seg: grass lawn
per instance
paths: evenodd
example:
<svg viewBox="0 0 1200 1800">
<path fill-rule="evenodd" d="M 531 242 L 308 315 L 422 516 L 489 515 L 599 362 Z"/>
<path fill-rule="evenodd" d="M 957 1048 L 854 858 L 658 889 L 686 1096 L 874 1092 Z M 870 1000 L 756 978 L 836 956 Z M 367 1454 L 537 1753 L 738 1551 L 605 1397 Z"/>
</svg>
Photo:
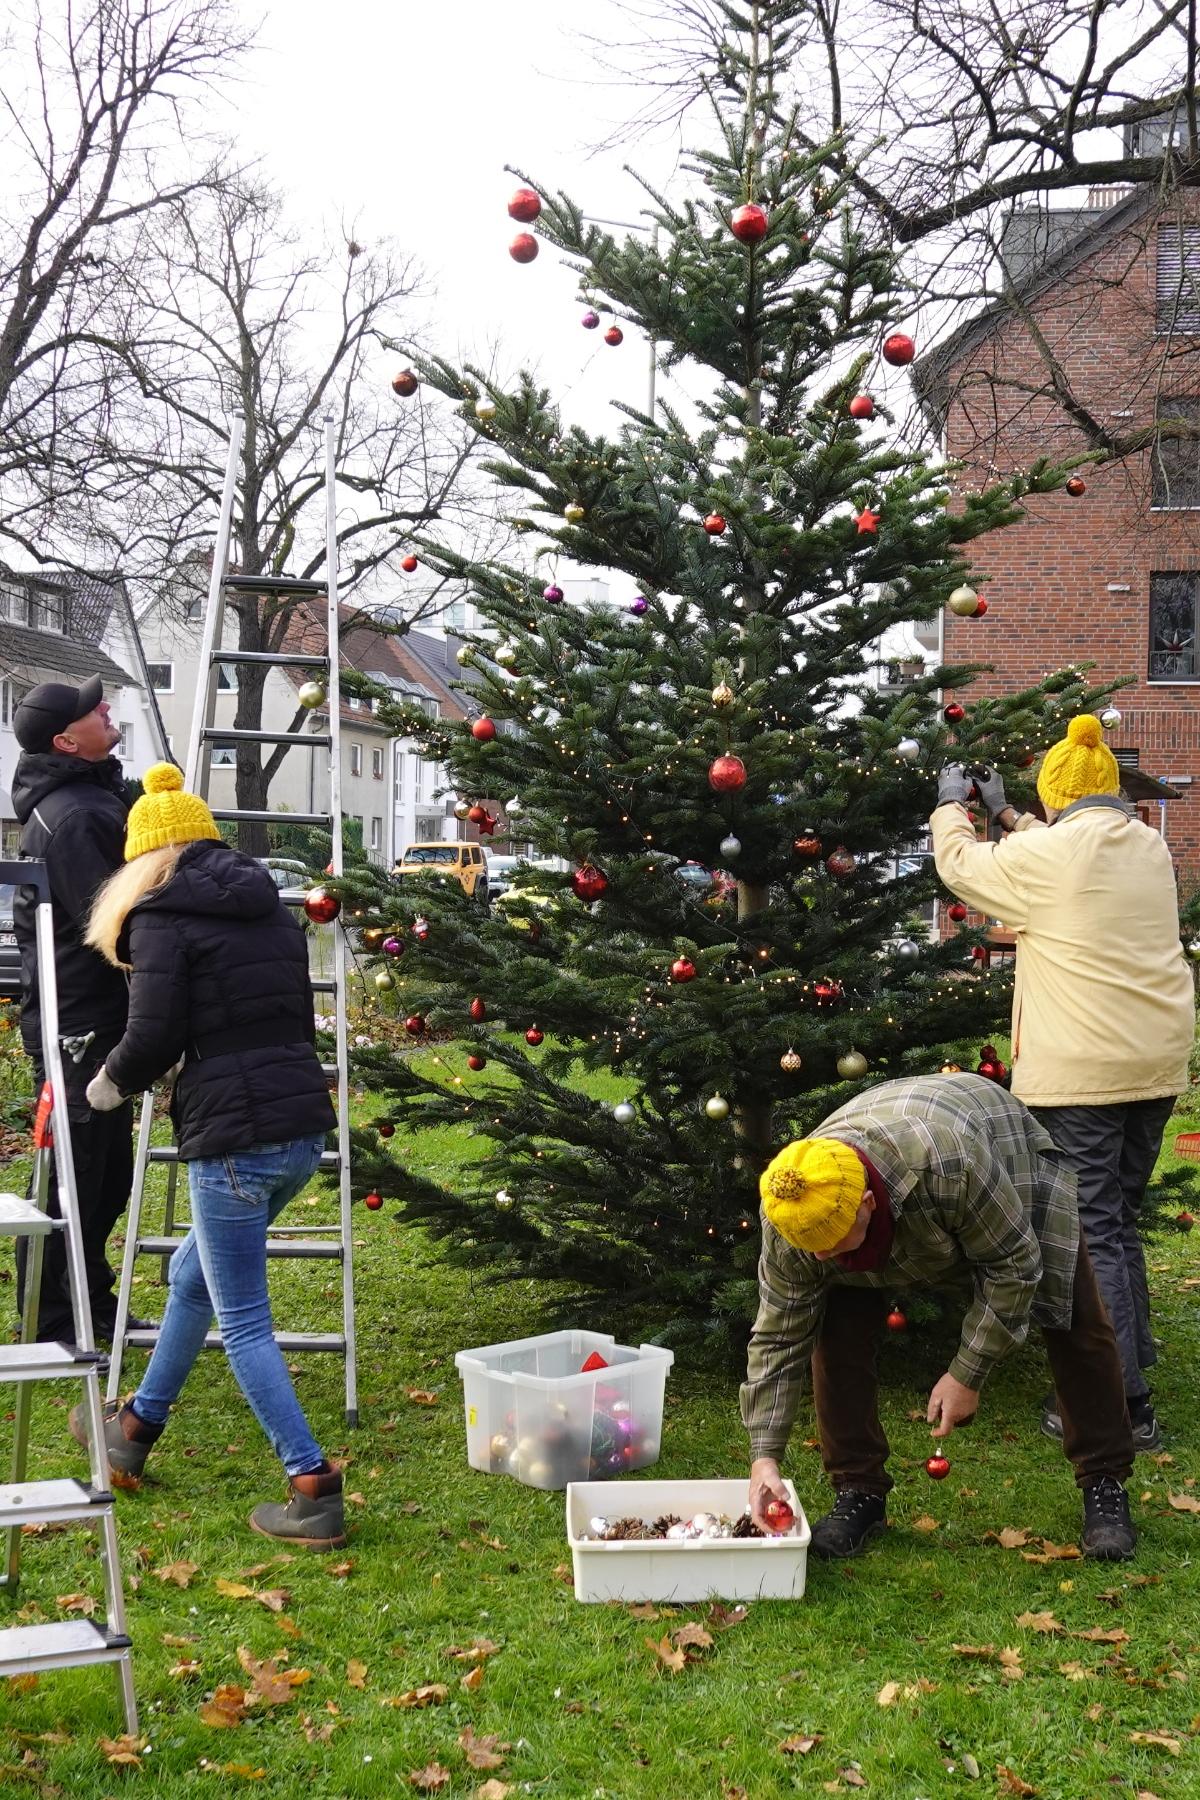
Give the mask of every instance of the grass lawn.
<svg viewBox="0 0 1200 1800">
<path fill-rule="evenodd" d="M 100 1740 L 120 1733 L 115 1676 L 103 1668 L 48 1675 L 0 1695 L 0 1780 L 33 1795 L 175 1795 L 245 1788 L 264 1795 L 533 1794 L 584 1800 L 868 1791 L 897 1800 L 977 1792 L 1091 1800 L 1109 1794 L 1200 1795 L 1200 1517 L 1169 1502 L 1200 1506 L 1195 1374 L 1200 1346 L 1195 1234 L 1156 1240 L 1150 1257 L 1163 1362 L 1156 1395 L 1170 1435 L 1168 1457 L 1140 1459 L 1132 1490 L 1143 1546 L 1132 1567 L 1049 1559 L 1038 1539 L 1072 1546 L 1079 1516 L 1067 1464 L 1035 1427 L 1047 1371 L 1032 1345 L 988 1389 L 980 1422 L 951 1442 L 952 1476 L 939 1486 L 924 1476 L 928 1429 L 911 1417 L 946 1364 L 952 1328 L 924 1327 L 886 1345 L 886 1419 L 894 1447 L 891 1529 L 871 1554 L 850 1565 L 813 1565 L 803 1602 L 754 1604 L 671 1674 L 649 1645 L 709 1611 L 701 1605 L 645 1620 L 624 1607 L 577 1605 L 567 1580 L 562 1498 L 467 1469 L 455 1349 L 539 1330 L 539 1293 L 447 1270 L 420 1234 L 363 1212 L 358 1265 L 363 1426 L 349 1434 L 342 1423 L 340 1362 L 303 1358 L 296 1381 L 319 1438 L 345 1463 L 353 1539 L 344 1553 L 280 1555 L 243 1522 L 254 1502 L 282 1491 L 278 1471 L 221 1358 L 202 1361 L 140 1489 L 118 1500 L 145 1743 L 139 1766 L 109 1764 Z M 700 1372 L 682 1355 L 670 1378 L 660 1477 L 745 1474 L 734 1370 Z M 64 1597 L 102 1591 L 89 1535 L 70 1529 L 26 1537 L 22 1617 L 58 1618 Z M 336 1285 L 322 1264 L 274 1265 L 279 1321 L 310 1330 L 337 1320 Z M 202 1716 L 216 1688 L 251 1684 L 238 1651 L 306 1677 L 223 1728 Z M 66 1391 L 37 1389 L 35 1470 L 46 1476 L 81 1472 L 83 1457 L 66 1436 Z M 798 1427 L 788 1469 L 812 1514 L 827 1500 L 807 1415 Z M 450 1132 L 417 1147 L 424 1166 L 453 1170 L 466 1146 Z M 505 1744 L 493 1769 L 472 1769 L 460 1739 L 467 1732 Z M 491 1643 L 477 1687 L 463 1685 L 475 1665 L 447 1655 L 478 1638 Z M 158 1315 L 157 1265 L 147 1260 L 135 1307 Z M 445 1697 L 421 1708 L 393 1704 L 426 1684 L 443 1684 Z M 1023 1551 L 983 1540 L 1006 1527 L 1030 1534 Z M 323 1199 L 293 1208 L 293 1222 L 332 1216 Z M 409 1401 L 407 1388 L 437 1391 L 434 1406 Z"/>
</svg>

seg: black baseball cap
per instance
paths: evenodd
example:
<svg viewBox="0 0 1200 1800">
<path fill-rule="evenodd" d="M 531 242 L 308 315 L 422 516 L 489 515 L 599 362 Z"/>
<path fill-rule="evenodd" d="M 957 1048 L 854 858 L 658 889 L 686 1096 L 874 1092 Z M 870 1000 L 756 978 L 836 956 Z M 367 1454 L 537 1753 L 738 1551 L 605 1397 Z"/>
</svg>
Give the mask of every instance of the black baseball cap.
<svg viewBox="0 0 1200 1800">
<path fill-rule="evenodd" d="M 102 698 L 103 688 L 101 676 L 94 675 L 77 687 L 66 683 L 48 682 L 33 688 L 22 700 L 14 712 L 13 727 L 16 738 L 23 749 L 30 752 L 51 751 L 54 737 L 94 710 Z"/>
</svg>

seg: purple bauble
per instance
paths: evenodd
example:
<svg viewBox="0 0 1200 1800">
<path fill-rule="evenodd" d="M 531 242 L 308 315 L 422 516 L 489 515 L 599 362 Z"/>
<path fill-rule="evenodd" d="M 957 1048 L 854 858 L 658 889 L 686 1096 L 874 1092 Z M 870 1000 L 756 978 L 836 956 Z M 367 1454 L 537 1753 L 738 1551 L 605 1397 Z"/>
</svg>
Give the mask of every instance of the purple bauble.
<svg viewBox="0 0 1200 1800">
<path fill-rule="evenodd" d="M 382 946 L 385 953 L 392 956 L 399 956 L 403 954 L 405 949 L 405 941 L 392 936 L 385 939 Z"/>
<path fill-rule="evenodd" d="M 600 316 L 594 311 L 590 310 L 582 316 L 581 323 L 584 329 L 591 330 L 596 329 L 600 323 Z"/>
<path fill-rule="evenodd" d="M 639 595 L 630 603 L 629 611 L 636 616 L 641 616 L 645 614 L 648 609 L 649 603 L 645 596 Z"/>
<path fill-rule="evenodd" d="M 553 583 L 543 589 L 543 597 L 546 601 L 554 603 L 561 602 L 564 597 L 564 593 L 561 587 Z"/>
</svg>

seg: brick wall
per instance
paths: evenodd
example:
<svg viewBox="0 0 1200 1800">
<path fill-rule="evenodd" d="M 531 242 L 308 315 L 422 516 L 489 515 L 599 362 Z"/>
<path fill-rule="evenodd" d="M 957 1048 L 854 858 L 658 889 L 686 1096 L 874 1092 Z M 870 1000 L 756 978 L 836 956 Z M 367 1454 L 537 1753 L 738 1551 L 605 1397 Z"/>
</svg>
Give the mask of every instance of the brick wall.
<svg viewBox="0 0 1200 1800">
<path fill-rule="evenodd" d="M 988 598 L 989 612 L 979 621 L 946 613 L 945 660 L 992 662 L 996 672 L 978 679 L 973 694 L 1013 690 L 1073 662 L 1092 661 L 1098 678 L 1136 677 L 1115 699 L 1123 723 L 1107 734 L 1111 748 L 1138 749 L 1141 769 L 1160 777 L 1192 777 L 1192 788 L 1166 807 L 1166 831 L 1185 893 L 1200 886 L 1200 683 L 1149 681 L 1150 574 L 1157 570 L 1200 570 L 1200 511 L 1153 511 L 1148 450 L 1102 468 L 1082 470 L 1087 492 L 1075 499 L 1061 491 L 1029 500 L 1026 520 L 976 541 L 970 548 L 976 578 Z M 965 493 L 1044 456 L 1057 459 L 1088 449 L 1086 436 L 1053 396 L 1038 336 L 1060 367 L 1072 392 L 1106 429 L 1125 438 L 1154 423 L 1157 397 L 1200 395 L 1200 368 L 1194 340 L 1172 342 L 1155 332 L 1155 259 L 1157 218 L 1131 225 L 1029 304 L 1030 321 L 1011 317 L 951 366 L 945 445 L 948 457 L 965 463 L 956 484 Z"/>
</svg>

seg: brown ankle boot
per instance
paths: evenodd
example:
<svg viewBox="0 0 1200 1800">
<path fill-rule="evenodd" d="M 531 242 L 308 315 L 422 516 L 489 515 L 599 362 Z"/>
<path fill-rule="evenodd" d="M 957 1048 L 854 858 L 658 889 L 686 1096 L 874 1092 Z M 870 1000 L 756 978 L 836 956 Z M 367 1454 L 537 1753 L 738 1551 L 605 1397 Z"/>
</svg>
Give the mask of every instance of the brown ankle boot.
<svg viewBox="0 0 1200 1800">
<path fill-rule="evenodd" d="M 111 1469 L 128 1476 L 140 1479 L 150 1450 L 165 1427 L 142 1421 L 128 1404 L 107 1403 L 104 1410 L 104 1434 Z M 85 1403 L 79 1403 L 69 1414 L 69 1428 L 74 1438 L 84 1446 L 88 1445 L 88 1424 Z"/>
<path fill-rule="evenodd" d="M 261 1503 L 250 1516 L 250 1526 L 260 1534 L 319 1550 L 341 1547 L 346 1542 L 341 1473 L 325 1462 L 320 1470 L 289 1478 L 290 1497 L 286 1503 Z"/>
</svg>

